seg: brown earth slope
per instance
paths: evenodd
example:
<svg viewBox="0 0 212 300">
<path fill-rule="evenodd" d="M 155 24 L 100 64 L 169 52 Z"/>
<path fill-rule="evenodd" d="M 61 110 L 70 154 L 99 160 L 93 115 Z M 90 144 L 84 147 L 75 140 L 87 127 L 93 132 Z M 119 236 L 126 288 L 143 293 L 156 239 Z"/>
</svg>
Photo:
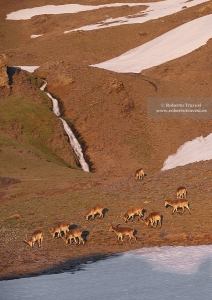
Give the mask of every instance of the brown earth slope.
<svg viewBox="0 0 212 300">
<path fill-rule="evenodd" d="M 140 74 L 120 74 L 88 66 L 116 56 L 132 48 L 140 45 L 192 19 L 203 16 L 212 12 L 212 1 L 197 6 L 166 17 L 140 24 L 122 26 L 87 32 L 74 32 L 64 35 L 64 31 L 100 21 L 107 15 L 113 17 L 137 12 L 137 8 L 122 7 L 114 9 L 104 8 L 96 12 L 84 12 L 74 15 L 67 14 L 37 16 L 25 21 L 6 20 L 6 15 L 12 11 L 35 6 L 28 1 L 12 2 L 3 0 L 0 15 L 0 52 L 8 55 L 8 67 L 24 65 L 41 66 L 34 73 L 35 77 L 46 79 L 48 83 L 47 88 L 59 101 L 62 115 L 69 123 L 81 141 L 86 158 L 94 172 L 86 173 L 76 168 L 74 156 L 62 127 L 52 112 L 51 125 L 42 118 L 37 127 L 42 137 L 42 125 L 49 129 L 54 138 L 46 140 L 46 145 L 64 161 L 59 164 L 43 155 L 24 149 L 20 134 L 23 130 L 16 124 L 5 123 L 1 129 L 1 138 L 9 137 L 14 143 L 12 147 L 5 142 L 0 145 L 1 166 L 0 178 L 12 178 L 7 181 L 1 180 L 0 202 L 1 254 L 0 279 L 13 278 L 35 274 L 55 272 L 75 267 L 81 262 L 98 259 L 119 252 L 142 247 L 169 245 L 194 245 L 211 243 L 211 161 L 191 164 L 164 172 L 160 171 L 166 158 L 177 151 L 182 144 L 198 136 L 211 134 L 212 120 L 147 119 L 147 103 L 149 98 L 171 99 L 176 98 L 210 98 L 212 90 L 211 40 L 204 46 L 183 57 L 145 71 Z M 110 224 L 124 224 L 120 216 L 131 206 L 140 204 L 149 212 L 159 210 L 164 218 L 162 228 L 148 228 L 137 219 L 129 225 L 137 229 L 138 242 L 117 242 L 115 234 L 107 232 Z M 87 241 L 85 245 L 65 245 L 61 239 L 52 239 L 48 231 L 56 221 L 68 221 L 79 226 L 87 233 Z M 38 87 L 32 84 L 24 71 L 15 75 L 12 90 L 12 96 L 28 96 L 27 104 L 41 106 L 50 102 L 39 97 Z M 176 190 L 179 185 L 185 185 L 188 190 L 188 198 L 191 208 L 191 215 L 186 211 L 184 215 L 176 214 L 171 216 L 171 208 L 165 208 L 163 204 L 164 199 L 174 199 Z M 22 241 L 26 234 L 40 228 L 45 231 L 43 249 L 32 249 Z M 84 214 L 91 206 L 101 203 L 108 209 L 103 220 L 85 221 Z M 143 167 L 147 175 L 142 182 L 133 181 L 132 174 L 138 167 Z M 36 6 L 71 3 L 70 1 L 48 0 L 38 0 Z M 2 92 L 1 103 L 2 107 L 11 106 L 6 94 Z M 44 34 L 41 38 L 31 39 L 30 34 Z M 100 4 L 99 1 L 83 1 L 83 4 Z M 35 130 L 32 135 L 39 141 L 39 135 Z"/>
<path fill-rule="evenodd" d="M 17 176 L 22 179 L 20 183 L 5 184 L 2 190 L 0 219 L 1 223 L 1 260 L 0 279 L 9 279 L 32 275 L 55 273 L 69 269 L 73 270 L 83 262 L 97 260 L 119 252 L 146 247 L 169 245 L 173 246 L 184 245 L 190 245 L 211 244 L 212 240 L 211 229 L 211 161 L 207 161 L 176 168 L 170 171 L 147 174 L 144 180 L 140 182 L 127 177 L 111 178 L 106 179 L 91 177 L 83 172 L 73 177 L 73 172 L 52 166 L 50 170 L 54 170 L 54 175 L 50 178 L 45 177 L 50 167 L 43 164 L 31 173 L 30 164 L 26 170 L 15 171 Z M 146 214 L 155 211 L 159 211 L 163 217 L 162 227 L 153 228 L 145 226 L 137 216 L 133 222 L 129 221 L 126 225 L 136 229 L 138 240 L 129 242 L 126 236 L 123 242 L 117 242 L 116 234 L 108 231 L 111 224 L 126 226 L 120 215 L 125 213 L 128 208 L 139 204 L 146 210 Z M 60 239 L 53 239 L 48 230 L 57 222 L 66 220 L 72 225 L 81 228 L 86 238 L 86 245 L 67 245 Z M 173 216 L 171 207 L 164 208 L 164 199 L 176 199 L 176 188 L 181 185 L 186 185 L 188 192 L 188 199 L 190 204 L 191 214 L 186 209 L 183 215 L 175 213 Z M 44 233 L 43 247 L 38 250 L 37 245 L 32 249 L 22 241 L 27 233 L 28 237 L 36 229 L 42 229 Z M 96 218 L 92 221 L 86 221 L 84 216 L 88 209 L 98 203 L 102 204 L 107 210 L 103 219 Z"/>
</svg>

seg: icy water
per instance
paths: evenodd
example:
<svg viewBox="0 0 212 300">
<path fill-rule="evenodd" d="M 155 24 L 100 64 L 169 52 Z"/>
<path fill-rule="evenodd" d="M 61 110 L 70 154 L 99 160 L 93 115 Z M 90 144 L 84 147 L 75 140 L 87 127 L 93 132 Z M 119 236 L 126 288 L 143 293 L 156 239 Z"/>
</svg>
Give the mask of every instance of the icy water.
<svg viewBox="0 0 212 300">
<path fill-rule="evenodd" d="M 186 300 L 207 300 L 211 299 L 212 285 L 212 245 L 208 246 L 176 247 L 163 247 L 145 248 L 128 252 L 103 260 L 93 263 L 82 265 L 82 269 L 73 273 L 69 272 L 58 274 L 41 276 L 0 282 L 0 299 L 3 300 L 43 299 L 48 300 L 64 300 L 69 299 L 80 300 L 84 299 L 89 300 L 101 299 L 102 300 L 110 299 L 119 300 L 132 300 L 136 299 L 149 300 L 157 299 L 162 300 L 171 300 L 175 299 Z"/>
</svg>

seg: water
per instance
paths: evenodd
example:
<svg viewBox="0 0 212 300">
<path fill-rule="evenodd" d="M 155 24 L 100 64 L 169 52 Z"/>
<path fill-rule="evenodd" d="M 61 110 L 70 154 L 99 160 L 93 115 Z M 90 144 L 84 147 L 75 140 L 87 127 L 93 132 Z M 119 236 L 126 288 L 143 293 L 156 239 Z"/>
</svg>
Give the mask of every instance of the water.
<svg viewBox="0 0 212 300">
<path fill-rule="evenodd" d="M 83 154 L 82 149 L 75 136 L 70 128 L 66 122 L 66 121 L 61 118 L 60 119 L 63 125 L 64 129 L 69 137 L 69 140 L 72 147 L 79 160 L 79 162 L 81 166 L 84 171 L 89 172 L 89 167 L 84 158 Z"/>
<path fill-rule="evenodd" d="M 75 136 L 71 129 L 68 125 L 65 120 L 63 120 L 60 116 L 60 112 L 58 102 L 51 94 L 46 92 L 46 93 L 48 96 L 52 101 L 53 107 L 53 111 L 55 114 L 61 121 L 63 125 L 64 129 L 67 134 L 68 135 L 70 144 L 73 149 L 79 160 L 79 162 L 82 168 L 85 172 L 89 172 L 89 167 L 87 163 L 84 158 L 83 153 L 81 146 Z M 44 91 L 47 84 L 45 81 L 44 84 L 41 86 L 41 90 Z"/>
<path fill-rule="evenodd" d="M 41 276 L 0 282 L 0 300 L 38 299 L 53 300 L 64 300 L 69 299 L 80 300 L 84 299 L 89 300 L 106 300 L 110 299 L 119 300 L 151 300 L 155 299 L 166 300 L 173 300 L 177 299 L 184 300 L 209 300 L 212 290 L 211 282 L 212 278 L 212 246 L 195 246 L 191 247 L 163 247 L 145 248 L 128 252 L 103 260 L 93 263 L 82 265 L 82 270 L 74 272 L 76 273 L 67 272 L 59 274 Z"/>
</svg>

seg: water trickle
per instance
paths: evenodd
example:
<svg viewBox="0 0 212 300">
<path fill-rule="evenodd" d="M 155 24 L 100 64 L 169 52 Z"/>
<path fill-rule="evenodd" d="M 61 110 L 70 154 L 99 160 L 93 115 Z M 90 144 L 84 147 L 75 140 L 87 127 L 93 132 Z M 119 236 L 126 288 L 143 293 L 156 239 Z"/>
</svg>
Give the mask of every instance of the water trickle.
<svg viewBox="0 0 212 300">
<path fill-rule="evenodd" d="M 87 163 L 84 158 L 83 153 L 81 146 L 75 136 L 71 129 L 68 125 L 66 121 L 60 117 L 60 112 L 58 102 L 58 100 L 51 96 L 53 95 L 49 94 L 51 93 L 45 92 L 52 101 L 53 107 L 53 111 L 55 114 L 61 121 L 63 125 L 65 131 L 69 138 L 69 140 L 70 144 L 73 149 L 79 160 L 79 162 L 82 168 L 85 172 L 89 172 L 89 167 Z M 41 87 L 40 89 L 43 91 L 45 90 L 47 83 L 45 80 L 44 83 Z"/>
</svg>

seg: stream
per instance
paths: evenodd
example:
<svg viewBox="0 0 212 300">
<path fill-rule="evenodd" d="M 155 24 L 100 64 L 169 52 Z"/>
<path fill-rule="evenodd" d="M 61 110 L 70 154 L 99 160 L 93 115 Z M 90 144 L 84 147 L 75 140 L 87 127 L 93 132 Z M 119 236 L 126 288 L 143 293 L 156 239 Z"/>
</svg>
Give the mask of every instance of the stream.
<svg viewBox="0 0 212 300">
<path fill-rule="evenodd" d="M 59 118 L 63 125 L 65 131 L 69 138 L 69 140 L 70 144 L 78 158 L 82 169 L 86 172 L 89 172 L 89 167 L 87 163 L 84 158 L 82 148 L 71 129 L 65 120 L 60 117 L 61 114 L 59 109 L 58 100 L 54 98 L 53 98 L 51 94 L 47 92 L 45 92 L 45 90 L 47 83 L 45 80 L 44 83 L 41 87 L 40 89 L 46 93 L 48 97 L 52 100 L 53 107 L 53 111 L 58 118 Z"/>
</svg>

